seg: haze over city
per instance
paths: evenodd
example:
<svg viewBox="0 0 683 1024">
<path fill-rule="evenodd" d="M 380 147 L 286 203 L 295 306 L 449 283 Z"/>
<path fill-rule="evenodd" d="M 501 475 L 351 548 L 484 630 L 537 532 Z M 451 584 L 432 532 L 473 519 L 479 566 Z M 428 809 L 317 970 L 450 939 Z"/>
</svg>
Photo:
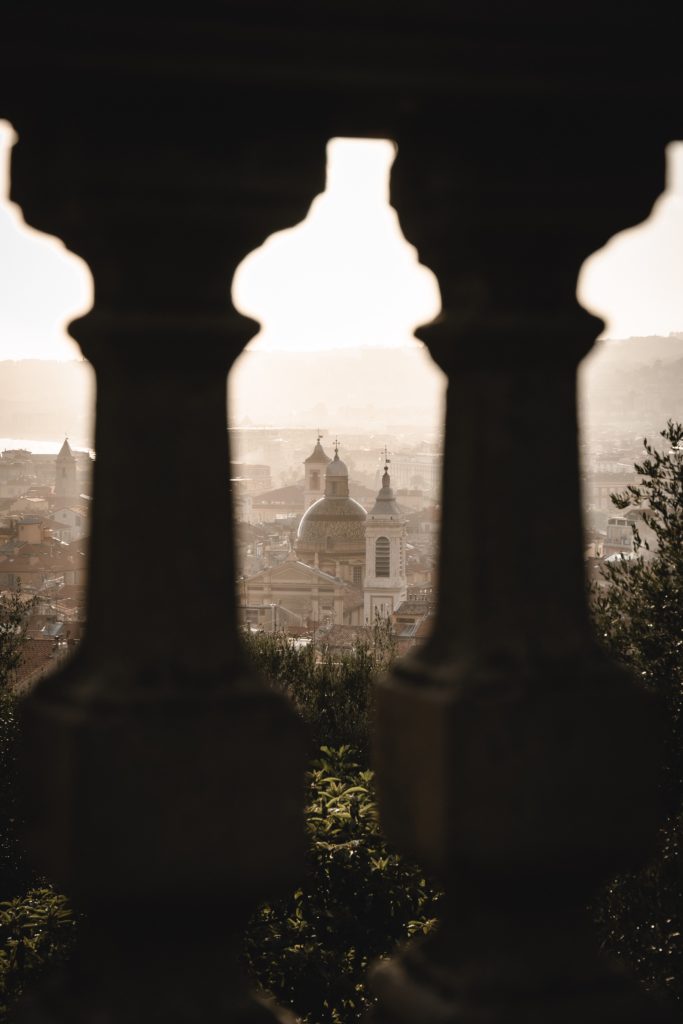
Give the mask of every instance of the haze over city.
<svg viewBox="0 0 683 1024">
<path fill-rule="evenodd" d="M 235 307 L 263 325 L 233 369 L 230 379 L 231 423 L 359 429 L 362 423 L 381 433 L 402 424 L 433 434 L 439 431 L 445 378 L 413 336 L 415 328 L 439 315 L 440 301 L 437 279 L 401 234 L 399 217 L 389 204 L 389 174 L 397 151 L 387 140 L 334 139 L 329 143 L 327 191 L 315 198 L 305 222 L 272 236 L 244 259 L 231 286 Z M 81 360 L 80 351 L 68 334 L 68 322 L 86 311 L 92 303 L 93 281 L 87 265 L 57 240 L 25 225 L 19 209 L 8 200 L 13 129 L 5 122 L 0 123 L 0 283 L 0 360 L 48 360 L 63 363 Z M 683 143 L 669 146 L 667 191 L 659 198 L 647 223 L 621 232 L 579 269 L 577 294 L 588 309 L 606 318 L 605 338 L 664 336 L 683 330 Z M 53 401 L 59 425 L 43 416 L 44 428 L 55 441 L 69 431 L 83 445 L 90 441 L 93 382 L 89 370 L 81 365 L 72 372 L 55 368 L 51 399 L 40 391 L 43 414 Z M 0 374 L 0 393 L 14 408 L 12 436 L 46 439 L 34 417 L 22 425 L 20 406 L 38 365 L 11 369 L 11 394 L 7 374 Z M 598 390 L 604 392 L 604 373 L 600 373 L 601 352 L 596 350 L 582 371 L 588 396 L 593 372 L 601 379 Z M 609 367 L 618 364 L 618 356 L 602 345 Z M 675 361 L 678 349 L 676 341 L 667 348 L 669 361 Z M 646 344 L 638 348 L 640 362 L 649 362 Z M 7 422 L 0 433 L 9 435 Z"/>
</svg>

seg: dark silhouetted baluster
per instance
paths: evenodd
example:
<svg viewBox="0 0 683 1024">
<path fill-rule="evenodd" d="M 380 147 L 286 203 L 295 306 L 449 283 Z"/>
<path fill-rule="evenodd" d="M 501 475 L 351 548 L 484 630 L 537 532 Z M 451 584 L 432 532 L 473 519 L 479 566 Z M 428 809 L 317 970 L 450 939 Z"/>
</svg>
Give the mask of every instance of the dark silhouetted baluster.
<svg viewBox="0 0 683 1024">
<path fill-rule="evenodd" d="M 281 1013 L 250 997 L 237 969 L 242 930 L 258 902 L 293 885 L 303 870 L 304 834 L 302 818 L 305 748 L 300 722 L 287 701 L 269 690 L 244 663 L 235 622 L 233 549 L 226 405 L 226 371 L 256 327 L 230 309 L 229 284 L 238 262 L 273 229 L 301 220 L 307 205 L 300 165 L 289 189 L 285 175 L 262 184 L 258 210 L 240 200 L 245 165 L 267 163 L 253 138 L 232 146 L 239 180 L 198 157 L 192 174 L 173 159 L 175 151 L 148 152 L 137 171 L 128 171 L 126 154 L 112 141 L 105 152 L 73 139 L 60 187 L 82 189 L 81 201 L 56 210 L 34 176 L 47 136 L 17 121 L 21 137 L 14 168 L 15 191 L 29 219 L 58 234 L 91 265 L 96 285 L 95 308 L 72 328 L 97 375 L 96 457 L 87 635 L 74 662 L 38 686 L 23 707 L 30 795 L 30 846 L 41 869 L 86 913 L 77 954 L 57 990 L 35 995 L 28 1019 L 76 1021 L 261 1020 Z M 310 144 L 310 196 L 320 189 L 324 168 L 324 142 Z M 138 192 L 139 179 L 154 183 L 155 198 Z"/>
<path fill-rule="evenodd" d="M 581 234 L 573 222 L 571 186 L 580 191 L 592 171 L 577 172 L 578 151 L 565 166 L 543 167 L 548 176 L 534 201 L 524 199 L 536 156 L 533 147 L 510 162 L 502 200 L 500 180 L 472 173 L 480 156 L 456 163 L 446 149 L 421 152 L 418 164 L 410 144 L 399 141 L 393 194 L 409 239 L 418 243 L 421 258 L 439 276 L 445 305 L 442 319 L 422 332 L 432 354 L 449 375 L 438 618 L 433 638 L 378 688 L 376 758 L 382 822 L 390 838 L 440 879 L 447 893 L 443 919 L 432 934 L 372 971 L 371 986 L 379 998 L 376 1019 L 383 1022 L 485 1022 L 492 1024 L 647 1022 L 663 1019 L 643 991 L 600 951 L 586 907 L 594 891 L 620 868 L 641 862 L 650 851 L 658 820 L 658 713 L 630 677 L 603 654 L 592 636 L 585 599 L 576 443 L 575 370 L 601 325 L 578 307 L 574 294 L 576 273 L 601 223 Z M 441 170 L 440 191 L 420 189 L 420 177 L 437 165 Z M 440 204 L 462 215 L 429 231 Z M 469 211 L 462 198 L 463 178 L 472 190 Z M 514 221 L 516 233 L 501 228 Z"/>
</svg>

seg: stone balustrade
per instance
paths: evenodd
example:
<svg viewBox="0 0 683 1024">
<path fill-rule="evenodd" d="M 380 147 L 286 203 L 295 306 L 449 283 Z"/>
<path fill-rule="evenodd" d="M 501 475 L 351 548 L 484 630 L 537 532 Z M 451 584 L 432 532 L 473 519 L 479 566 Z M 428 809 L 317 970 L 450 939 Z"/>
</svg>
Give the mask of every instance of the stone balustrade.
<svg viewBox="0 0 683 1024">
<path fill-rule="evenodd" d="M 668 1019 L 596 950 L 584 909 L 595 887 L 616 870 L 644 858 L 657 825 L 655 713 L 630 679 L 597 649 L 588 626 L 582 575 L 574 388 L 576 367 L 601 327 L 575 303 L 575 281 L 581 262 L 614 232 L 643 218 L 663 184 L 663 147 L 676 132 L 681 85 L 672 32 L 620 6 L 615 20 L 579 5 L 468 12 L 429 0 L 407 14 L 388 3 L 303 4 L 293 12 L 263 0 L 229 5 L 221 15 L 128 13 L 111 6 L 83 16 L 39 4 L 4 16 L 0 111 L 18 131 L 11 190 L 30 224 L 56 235 L 90 264 L 96 285 L 95 308 L 72 329 L 97 374 L 97 453 L 88 634 L 76 661 L 35 689 L 24 708 L 32 806 L 29 838 L 39 864 L 87 913 L 89 926 L 68 977 L 34 1001 L 29 1020 L 76 1022 L 255 1020 L 282 1016 L 246 993 L 235 966 L 239 931 L 256 901 L 290 883 L 302 869 L 304 745 L 294 713 L 245 668 L 236 638 L 225 410 L 225 374 L 254 327 L 229 309 L 229 281 L 240 260 L 274 231 L 299 222 L 323 183 L 325 141 L 336 134 L 388 137 L 399 143 L 391 194 L 406 236 L 439 277 L 445 312 L 422 336 L 449 377 L 439 615 L 433 639 L 379 687 L 376 753 L 382 820 L 392 843 L 422 859 L 444 882 L 447 911 L 434 935 L 373 970 L 378 1022 L 648 1022 Z M 119 530 L 133 509 L 163 506 L 154 547 Z M 198 490 L 208 517 L 201 534 L 182 528 Z M 638 48 L 646 31 L 658 44 L 656 60 Z M 123 636 L 110 609 L 128 607 Z M 551 547 L 551 520 L 565 543 Z"/>
</svg>

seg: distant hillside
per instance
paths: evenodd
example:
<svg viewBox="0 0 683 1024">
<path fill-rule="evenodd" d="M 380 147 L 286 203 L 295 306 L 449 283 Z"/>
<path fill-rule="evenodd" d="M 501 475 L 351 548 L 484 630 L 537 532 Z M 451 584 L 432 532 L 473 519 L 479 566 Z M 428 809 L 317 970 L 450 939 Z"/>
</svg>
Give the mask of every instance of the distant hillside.
<svg viewBox="0 0 683 1024">
<path fill-rule="evenodd" d="M 233 425 L 244 421 L 290 427 L 331 419 L 344 423 L 347 429 L 385 426 L 399 423 L 431 425 L 440 420 L 445 378 L 421 346 L 407 349 L 352 349 L 310 353 L 244 352 L 231 376 Z M 65 362 L 27 360 L 19 361 L 0 361 L 0 436 L 32 439 L 59 440 L 67 433 L 76 444 L 92 443 L 92 408 L 94 400 L 94 380 L 91 365 L 84 361 Z"/>
<path fill-rule="evenodd" d="M 384 429 L 387 424 L 413 424 L 426 430 L 441 421 L 445 379 L 421 346 L 402 349 L 347 349 L 308 353 L 244 352 L 231 376 L 232 423 L 272 424 L 278 426 L 298 426 L 335 421 L 348 430 Z M 599 342 L 580 369 L 581 403 L 585 421 L 609 420 L 635 432 L 654 427 L 669 416 L 683 419 L 683 334 Z M 67 434 L 77 446 L 91 443 L 95 380 L 88 362 L 24 361 L 0 361 L 0 437 L 59 441 Z"/>
<path fill-rule="evenodd" d="M 253 423 L 292 426 L 332 419 L 346 424 L 348 429 L 373 427 L 381 423 L 412 423 L 430 425 L 440 417 L 446 379 L 423 347 L 416 344 L 415 347 L 398 349 L 340 349 L 318 352 L 264 352 L 257 349 L 245 351 L 235 365 L 231 378 L 231 401 L 233 409 L 233 422 L 240 423 L 247 417 Z"/>
<path fill-rule="evenodd" d="M 683 421 L 683 336 L 670 336 L 666 338 L 655 337 L 599 342 L 595 349 L 584 361 L 579 374 L 581 408 L 587 424 L 611 423 L 635 434 L 651 433 L 662 428 L 669 417 Z"/>
<path fill-rule="evenodd" d="M 597 342 L 587 361 L 599 361 L 601 365 L 625 368 L 635 366 L 649 365 L 658 361 L 671 362 L 683 357 L 683 334 L 675 333 L 665 337 L 659 336 L 633 337 L 625 339 L 607 339 Z"/>
</svg>

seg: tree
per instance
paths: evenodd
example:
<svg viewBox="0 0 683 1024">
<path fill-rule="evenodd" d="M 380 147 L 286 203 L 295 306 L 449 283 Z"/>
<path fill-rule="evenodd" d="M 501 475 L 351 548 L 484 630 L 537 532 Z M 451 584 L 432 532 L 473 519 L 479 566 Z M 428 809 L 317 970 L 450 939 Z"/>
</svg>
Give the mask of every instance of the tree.
<svg viewBox="0 0 683 1024">
<path fill-rule="evenodd" d="M 0 692 L 6 692 L 12 683 L 17 669 L 21 662 L 26 642 L 26 628 L 28 617 L 35 607 L 36 599 L 32 598 L 27 601 L 18 589 L 17 591 L 0 593 Z"/>
<path fill-rule="evenodd" d="M 657 694 L 666 710 L 667 733 L 663 753 L 663 786 L 667 817 L 660 833 L 657 854 L 643 871 L 618 877 L 608 887 L 595 910 L 606 944 L 626 959 L 648 987 L 665 991 L 676 1000 L 683 1000 L 683 945 L 679 928 L 683 913 L 683 851 L 680 837 L 683 820 L 683 425 L 669 421 L 661 435 L 665 445 L 657 447 L 644 440 L 646 458 L 634 467 L 641 481 L 620 494 L 611 495 L 615 506 L 622 510 L 634 505 L 653 539 L 647 541 L 636 517 L 632 526 L 635 558 L 618 560 L 605 567 L 603 584 L 593 589 L 592 607 L 599 634 L 613 655 L 638 675 L 644 686 Z"/>
<path fill-rule="evenodd" d="M 349 652 L 335 654 L 323 644 L 299 646 L 284 632 L 256 633 L 243 632 L 243 642 L 249 657 L 273 688 L 289 697 L 294 707 L 309 727 L 312 756 L 316 756 L 321 746 L 338 747 L 348 744 L 366 768 L 369 763 L 370 729 L 373 695 L 373 681 L 387 670 L 396 655 L 396 644 L 389 621 L 378 618 L 372 626 L 363 628 Z"/>
<path fill-rule="evenodd" d="M 47 968 L 63 962 L 71 951 L 76 925 L 76 920 L 64 897 L 54 891 L 46 880 L 36 875 L 26 858 L 21 837 L 21 825 L 24 813 L 19 782 L 20 725 L 12 685 L 24 653 L 27 621 L 37 602 L 35 598 L 26 600 L 17 592 L 0 594 L 0 1024 L 15 1024 L 18 1001 L 26 988 L 34 985 Z"/>
<path fill-rule="evenodd" d="M 25 890 L 31 878 L 19 836 L 22 813 L 20 805 L 18 764 L 20 738 L 16 699 L 12 691 L 12 683 L 23 656 L 26 640 L 26 625 L 28 616 L 35 606 L 35 598 L 27 601 L 17 592 L 0 594 L 0 900 Z"/>
</svg>

